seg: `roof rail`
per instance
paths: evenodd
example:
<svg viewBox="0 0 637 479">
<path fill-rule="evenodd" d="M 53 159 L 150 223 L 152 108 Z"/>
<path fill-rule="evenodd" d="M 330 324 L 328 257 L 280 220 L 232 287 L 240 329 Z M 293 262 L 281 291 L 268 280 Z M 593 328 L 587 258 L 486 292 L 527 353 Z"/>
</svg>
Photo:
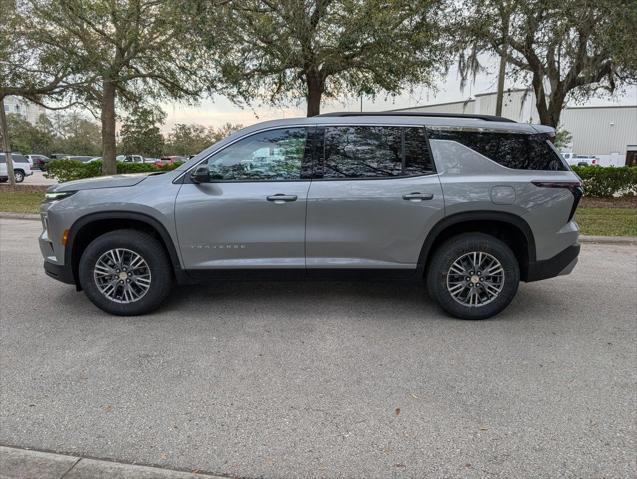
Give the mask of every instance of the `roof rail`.
<svg viewBox="0 0 637 479">
<path fill-rule="evenodd" d="M 384 111 L 382 112 L 336 112 L 317 115 L 320 117 L 345 117 L 368 116 L 396 116 L 419 117 L 448 118 L 473 119 L 488 121 L 515 123 L 513 120 L 499 116 L 472 114 L 435 113 L 395 111 Z"/>
</svg>

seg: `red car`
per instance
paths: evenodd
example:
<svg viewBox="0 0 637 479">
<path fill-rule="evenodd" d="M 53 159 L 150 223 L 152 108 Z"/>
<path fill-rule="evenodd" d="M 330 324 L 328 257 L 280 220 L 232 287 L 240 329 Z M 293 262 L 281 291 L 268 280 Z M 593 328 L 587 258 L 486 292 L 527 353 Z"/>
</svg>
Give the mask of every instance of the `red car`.
<svg viewBox="0 0 637 479">
<path fill-rule="evenodd" d="M 175 163 L 179 163 L 183 162 L 187 160 L 187 158 L 180 156 L 165 156 L 158 159 L 160 160 L 155 161 L 154 165 L 157 167 L 162 167 L 166 165 L 171 165 Z"/>
</svg>

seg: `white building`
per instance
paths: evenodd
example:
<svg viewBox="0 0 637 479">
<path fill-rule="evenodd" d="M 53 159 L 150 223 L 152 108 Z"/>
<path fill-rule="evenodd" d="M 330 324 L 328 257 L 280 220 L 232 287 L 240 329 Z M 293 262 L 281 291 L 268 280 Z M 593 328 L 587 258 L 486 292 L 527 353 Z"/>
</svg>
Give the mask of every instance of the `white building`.
<svg viewBox="0 0 637 479">
<path fill-rule="evenodd" d="M 20 97 L 12 96 L 7 96 L 4 100 L 5 113 L 19 114 L 32 124 L 36 124 L 41 115 L 46 114 L 46 109 L 43 107 Z"/>
<path fill-rule="evenodd" d="M 577 154 L 598 156 L 602 165 L 622 166 L 626 164 L 637 165 L 637 105 L 631 106 L 613 106 L 567 107 L 562 113 L 560 126 L 572 134 L 572 143 L 567 150 Z M 477 94 L 474 98 L 463 101 L 421 106 L 404 109 L 400 111 L 480 114 L 495 114 L 496 92 Z M 535 95 L 531 89 L 516 89 L 504 92 L 502 116 L 518 122 L 540 123 L 535 104 Z"/>
</svg>

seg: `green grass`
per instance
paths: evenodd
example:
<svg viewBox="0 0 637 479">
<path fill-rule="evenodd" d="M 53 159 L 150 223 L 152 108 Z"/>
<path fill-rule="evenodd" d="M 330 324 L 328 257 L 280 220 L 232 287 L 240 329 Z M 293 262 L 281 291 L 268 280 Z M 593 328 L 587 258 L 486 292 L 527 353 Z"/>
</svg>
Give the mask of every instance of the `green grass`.
<svg viewBox="0 0 637 479">
<path fill-rule="evenodd" d="M 580 227 L 582 234 L 588 235 L 611 236 L 637 236 L 637 209 L 633 208 L 578 208 L 576 214 L 576 220 Z"/>
<path fill-rule="evenodd" d="M 579 207 L 576 214 L 576 219 L 581 229 L 582 234 L 605 236 L 637 236 L 637 208 L 589 207 Z M 31 190 L 23 191 L 18 191 L 0 188 L 0 212 L 27 213 L 38 213 L 44 192 Z"/>
<path fill-rule="evenodd" d="M 31 190 L 27 191 L 12 191 L 4 188 L 0 188 L 0 212 L 25 213 L 30 213 L 37 214 L 39 211 L 39 207 L 44 195 L 44 191 L 35 191 Z"/>
</svg>

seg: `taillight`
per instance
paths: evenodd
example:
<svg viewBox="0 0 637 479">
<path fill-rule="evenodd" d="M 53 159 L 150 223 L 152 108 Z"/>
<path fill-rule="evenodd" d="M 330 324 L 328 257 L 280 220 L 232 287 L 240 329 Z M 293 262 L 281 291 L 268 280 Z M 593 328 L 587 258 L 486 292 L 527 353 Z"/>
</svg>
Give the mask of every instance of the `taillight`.
<svg viewBox="0 0 637 479">
<path fill-rule="evenodd" d="M 584 190 L 581 181 L 566 181 L 539 180 L 530 182 L 538 187 L 553 188 L 564 188 L 569 190 L 573 195 L 574 201 L 567 221 L 571 221 L 574 215 L 580 200 L 583 195 Z"/>
</svg>

